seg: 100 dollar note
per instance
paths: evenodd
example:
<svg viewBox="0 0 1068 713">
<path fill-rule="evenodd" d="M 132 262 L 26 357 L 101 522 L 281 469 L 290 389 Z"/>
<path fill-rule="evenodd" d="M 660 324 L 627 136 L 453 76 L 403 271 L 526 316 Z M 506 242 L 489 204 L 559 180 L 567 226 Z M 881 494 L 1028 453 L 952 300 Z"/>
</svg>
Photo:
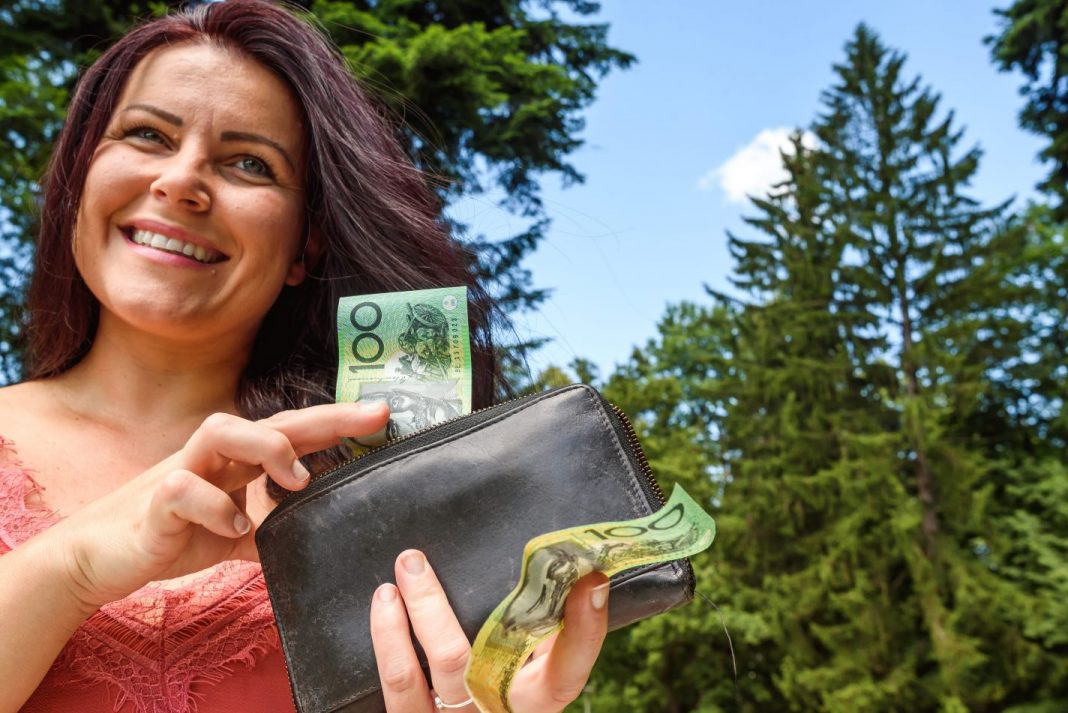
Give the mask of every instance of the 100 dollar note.
<svg viewBox="0 0 1068 713">
<path fill-rule="evenodd" d="M 475 639 L 465 674 L 465 686 L 481 713 L 511 713 L 508 697 L 513 678 L 539 642 L 561 627 L 565 600 L 573 585 L 583 576 L 597 570 L 609 576 L 633 567 L 688 557 L 710 547 L 715 535 L 715 521 L 677 484 L 668 502 L 653 515 L 632 520 L 579 526 L 542 535 L 529 541 L 525 546 L 519 584 L 490 615 Z"/>
<path fill-rule="evenodd" d="M 389 405 L 391 416 L 386 432 L 376 441 L 358 440 L 359 445 L 369 446 L 431 426 L 471 412 L 471 364 L 466 287 L 445 288 L 344 297 L 339 301 L 337 317 L 339 344 L 339 366 L 336 387 L 336 402 L 383 401 Z"/>
</svg>

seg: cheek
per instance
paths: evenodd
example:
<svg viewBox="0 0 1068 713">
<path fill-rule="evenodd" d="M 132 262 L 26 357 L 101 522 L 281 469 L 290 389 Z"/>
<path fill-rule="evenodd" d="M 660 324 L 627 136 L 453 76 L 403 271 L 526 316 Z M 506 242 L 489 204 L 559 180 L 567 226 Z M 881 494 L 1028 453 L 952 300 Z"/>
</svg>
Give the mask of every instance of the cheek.
<svg viewBox="0 0 1068 713">
<path fill-rule="evenodd" d="M 281 196 L 263 196 L 233 202 L 230 212 L 235 229 L 246 235 L 248 243 L 245 249 L 261 251 L 267 259 L 281 259 L 286 265 L 295 258 L 301 242 L 303 224 L 299 205 Z"/>
<path fill-rule="evenodd" d="M 100 148 L 94 156 L 86 176 L 82 199 L 83 208 L 89 208 L 100 217 L 107 217 L 107 211 L 127 201 L 136 194 L 148 190 L 148 179 L 140 175 L 135 164 L 125 160 L 121 146 L 109 145 Z"/>
<path fill-rule="evenodd" d="M 109 224 L 119 210 L 141 192 L 147 190 L 146 180 L 132 171 L 116 153 L 103 148 L 95 156 L 86 177 L 76 222 L 74 238 L 76 249 L 106 233 Z"/>
</svg>

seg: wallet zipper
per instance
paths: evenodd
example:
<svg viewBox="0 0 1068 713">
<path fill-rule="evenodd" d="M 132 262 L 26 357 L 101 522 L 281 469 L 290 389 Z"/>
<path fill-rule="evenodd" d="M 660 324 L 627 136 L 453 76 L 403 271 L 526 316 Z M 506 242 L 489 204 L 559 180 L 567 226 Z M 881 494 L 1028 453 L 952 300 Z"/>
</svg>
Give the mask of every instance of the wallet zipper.
<svg viewBox="0 0 1068 713">
<path fill-rule="evenodd" d="M 323 483 L 330 475 L 347 467 L 358 461 L 366 459 L 426 433 L 446 428 L 462 419 L 492 411 L 505 410 L 518 403 L 542 396 L 547 392 L 540 392 L 517 397 L 475 410 L 470 413 L 455 417 L 434 425 L 422 428 L 375 447 L 328 470 L 313 476 L 311 482 L 302 490 L 293 492 L 282 500 L 276 508 L 268 515 L 268 520 L 273 515 L 325 487 Z M 615 432 L 627 446 L 627 453 L 632 456 L 642 476 L 639 482 L 645 485 L 644 491 L 662 506 L 667 500 L 653 473 L 632 423 L 623 411 L 594 391 L 601 402 L 608 407 L 609 414 L 616 417 L 609 420 Z"/>
<path fill-rule="evenodd" d="M 622 427 L 623 435 L 634 456 L 647 483 L 661 505 L 665 504 L 666 498 L 652 471 L 651 467 L 641 445 L 633 425 L 625 413 L 614 404 L 602 398 L 602 400 L 618 418 Z"/>
</svg>

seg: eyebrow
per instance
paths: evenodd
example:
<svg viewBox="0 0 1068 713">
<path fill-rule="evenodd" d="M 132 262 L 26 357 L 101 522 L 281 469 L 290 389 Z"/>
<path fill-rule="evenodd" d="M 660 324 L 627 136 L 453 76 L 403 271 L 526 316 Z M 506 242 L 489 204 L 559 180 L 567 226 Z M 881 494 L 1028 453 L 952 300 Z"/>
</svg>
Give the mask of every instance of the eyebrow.
<svg viewBox="0 0 1068 713">
<path fill-rule="evenodd" d="M 162 119 L 176 126 L 181 126 L 183 122 L 181 118 L 171 113 L 154 106 L 146 104 L 132 104 L 126 107 L 122 111 L 129 111 L 137 109 L 153 114 Z"/>
<path fill-rule="evenodd" d="M 285 148 L 275 141 L 259 134 L 234 131 L 226 131 L 221 134 L 221 141 L 241 141 L 257 143 L 271 147 L 281 155 L 292 170 L 296 170 L 293 161 Z M 141 110 L 152 114 L 175 126 L 181 126 L 183 122 L 181 117 L 149 104 L 138 104 L 126 106 L 122 111 Z"/>
</svg>

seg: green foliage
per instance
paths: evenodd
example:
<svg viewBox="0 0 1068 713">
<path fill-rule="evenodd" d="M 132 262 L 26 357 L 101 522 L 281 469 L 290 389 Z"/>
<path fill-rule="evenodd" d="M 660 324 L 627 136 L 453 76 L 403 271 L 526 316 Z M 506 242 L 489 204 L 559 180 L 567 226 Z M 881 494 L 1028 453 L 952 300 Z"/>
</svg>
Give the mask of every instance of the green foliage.
<svg viewBox="0 0 1068 713">
<path fill-rule="evenodd" d="M 18 338 L 17 317 L 24 286 L 24 274 L 30 256 L 22 237 L 32 232 L 35 220 L 36 180 L 45 165 L 46 153 L 31 137 L 55 135 L 62 115 L 61 108 L 66 102 L 66 91 L 36 81 L 41 71 L 49 66 L 46 59 L 15 55 L 0 56 L 0 129 L 7 143 L 15 149 L 6 153 L 0 173 L 0 193 L 4 198 L 0 208 L 0 272 L 4 289 L 0 290 L 0 381 L 10 381 L 17 377 L 18 365 L 12 354 Z"/>
<path fill-rule="evenodd" d="M 598 387 L 599 377 L 599 370 L 593 363 L 586 359 L 576 358 L 569 365 L 568 369 L 553 365 L 548 366 L 527 383 L 522 390 L 523 395 L 536 393 L 577 383 L 583 383 Z"/>
<path fill-rule="evenodd" d="M 534 175 L 547 171 L 558 172 L 571 181 L 582 179 L 565 157 L 582 143 L 577 134 L 584 125 L 578 111 L 592 101 L 598 80 L 614 67 L 627 67 L 634 58 L 607 46 L 607 26 L 571 24 L 560 19 L 558 4 L 584 16 L 597 11 L 597 4 L 570 2 L 536 4 L 519 0 L 461 1 L 431 3 L 407 1 L 368 3 L 316 0 L 310 8 L 340 47 L 358 75 L 376 87 L 389 106 L 405 117 L 411 151 L 421 164 L 449 181 L 449 190 L 465 193 L 481 192 L 488 187 L 479 160 L 487 162 L 492 178 L 506 191 L 509 204 L 531 213 L 540 206 Z"/>
<path fill-rule="evenodd" d="M 572 183 L 583 178 L 565 158 L 581 144 L 581 110 L 593 100 L 597 82 L 613 68 L 629 66 L 634 58 L 607 45 L 607 25 L 570 23 L 562 19 L 558 7 L 582 17 L 596 13 L 599 5 L 578 0 L 538 3 L 522 0 L 464 1 L 428 3 L 405 0 L 373 3 L 315 0 L 310 9 L 341 49 L 356 74 L 375 89 L 395 115 L 402 118 L 402 139 L 416 163 L 436 177 L 436 186 L 446 202 L 461 196 L 482 194 L 495 186 L 503 192 L 503 206 L 532 220 L 528 226 L 515 236 L 495 241 L 467 233 L 466 225 L 455 224 L 475 257 L 478 272 L 506 313 L 532 309 L 544 300 L 547 290 L 533 288 L 531 275 L 520 263 L 538 245 L 548 226 L 538 194 L 538 175 L 553 171 Z M 501 352 L 505 373 L 521 388 L 535 388 L 527 373 L 525 358 L 544 342 L 543 338 L 509 343 Z"/>
<path fill-rule="evenodd" d="M 1002 71 L 1019 70 L 1027 78 L 1021 92 L 1027 99 L 1019 117 L 1022 127 L 1049 139 L 1049 143 L 1040 153 L 1041 158 L 1052 166 L 1050 173 L 1038 186 L 1058 200 L 1057 213 L 1060 220 L 1068 217 L 1068 100 L 1068 0 L 1016 0 L 1006 8 L 995 11 L 1001 21 L 1001 33 L 985 39 L 991 47 L 993 61 Z"/>
<path fill-rule="evenodd" d="M 661 485 L 667 493 L 676 482 L 711 510 L 718 503 L 729 475 L 721 469 L 720 443 L 714 436 L 714 390 L 731 362 L 734 338 L 730 332 L 731 314 L 729 308 L 682 304 L 670 308 L 658 327 L 661 337 L 634 351 L 629 362 L 601 386 L 605 396 L 630 415 Z M 744 710 L 736 707 L 728 628 L 736 644 L 757 645 L 766 637 L 767 624 L 760 615 L 723 610 L 723 619 L 703 601 L 611 634 L 587 693 L 570 710 L 579 711 L 587 703 L 593 711 L 641 710 L 650 712 Z M 714 602 L 723 603 L 729 592 L 718 556 L 703 556 L 693 559 L 700 590 Z M 717 514 L 718 534 L 713 551 L 730 546 L 738 531 Z"/>
<path fill-rule="evenodd" d="M 1068 367 L 1064 355 L 1068 353 L 1068 274 L 1068 225 L 1055 219 L 1055 211 L 1048 206 L 1031 205 L 1021 218 L 1027 232 L 1026 242 L 1019 261 L 1025 272 L 1024 280 L 1031 286 L 1030 299 L 1019 307 L 1034 327 L 1019 361 L 1011 372 L 1015 378 L 1007 383 L 999 382 L 1006 403 L 1013 405 L 1008 410 L 1008 417 L 1027 434 L 1026 446 L 1043 449 L 1044 453 L 1056 457 L 1062 456 L 1068 446 L 1068 411 L 1062 407 L 1068 400 Z"/>
<path fill-rule="evenodd" d="M 17 350 L 19 314 L 30 258 L 30 236 L 35 232 L 38 182 L 47 161 L 50 145 L 58 133 L 69 94 L 69 89 L 80 62 L 93 52 L 92 38 L 108 35 L 113 28 L 104 21 L 105 11 L 99 3 L 81 3 L 62 13 L 56 2 L 7 1 L 0 5 L 0 132 L 8 149 L 0 159 L 0 284 L 0 383 L 16 380 L 20 370 Z"/>
<path fill-rule="evenodd" d="M 517 235 L 494 241 L 455 225 L 471 253 L 474 266 L 507 314 L 533 308 L 543 300 L 547 290 L 536 288 L 522 261 L 540 242 L 548 225 L 539 197 L 539 179 L 552 172 L 572 183 L 583 178 L 566 159 L 582 142 L 582 110 L 593 100 L 598 81 L 613 69 L 628 67 L 635 58 L 607 45 L 607 25 L 566 20 L 563 14 L 580 19 L 597 14 L 600 5 L 582 0 L 447 0 L 433 3 L 399 0 L 383 2 L 316 0 L 306 5 L 310 19 L 329 33 L 358 76 L 400 120 L 399 138 L 446 204 L 458 198 L 499 189 L 503 206 L 529 222 Z M 0 157 L 0 259 L 0 270 L 23 272 L 32 238 L 37 185 L 76 74 L 139 18 L 164 13 L 168 3 L 49 0 L 9 0 L 0 7 L 0 126 L 14 150 Z M 5 282 L 0 291 L 0 356 L 8 366 L 7 381 L 13 377 L 18 355 L 13 351 L 21 282 Z M 523 358 L 542 341 L 532 340 L 512 345 L 506 353 L 506 370 L 526 382 Z"/>
<path fill-rule="evenodd" d="M 806 151 L 799 133 L 783 159 L 789 178 L 767 199 L 756 199 L 749 225 L 759 238 L 729 237 L 742 300 L 714 292 L 712 307 L 685 304 L 670 308 L 655 338 L 606 381 L 605 394 L 636 419 L 653 465 L 666 484 L 681 482 L 713 507 L 720 532 L 710 554 L 696 557 L 700 589 L 718 603 L 737 650 L 737 684 L 719 613 L 699 604 L 614 634 L 582 703 L 594 711 L 993 711 L 1052 707 L 1068 695 L 1064 642 L 1068 529 L 1063 451 L 1065 273 L 1061 231 L 1047 210 L 1035 207 L 1024 220 L 1009 217 L 1004 206 L 983 209 L 963 193 L 979 165 L 979 150 L 961 150 L 962 134 L 939 108 L 938 96 L 904 73 L 904 60 L 862 24 L 852 36 L 813 128 L 819 148 Z"/>
</svg>

